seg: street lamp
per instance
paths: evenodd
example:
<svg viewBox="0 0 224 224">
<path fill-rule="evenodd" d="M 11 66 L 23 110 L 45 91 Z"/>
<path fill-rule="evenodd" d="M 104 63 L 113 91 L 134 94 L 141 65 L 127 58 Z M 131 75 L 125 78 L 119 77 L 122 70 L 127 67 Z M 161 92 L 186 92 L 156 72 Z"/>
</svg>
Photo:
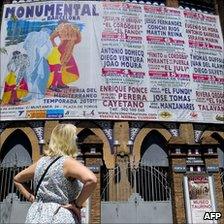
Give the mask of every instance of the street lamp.
<svg viewBox="0 0 224 224">
<path fill-rule="evenodd" d="M 40 151 L 41 156 L 43 153 L 43 148 L 45 144 L 45 140 L 44 139 L 40 139 L 39 141 Z"/>
<path fill-rule="evenodd" d="M 114 140 L 113 145 L 113 153 L 116 154 L 117 153 L 117 149 L 120 145 L 120 144 L 118 140 Z"/>
<path fill-rule="evenodd" d="M 127 147 L 128 145 L 129 154 L 132 154 L 133 148 L 133 141 L 132 140 L 128 140 Z"/>
</svg>

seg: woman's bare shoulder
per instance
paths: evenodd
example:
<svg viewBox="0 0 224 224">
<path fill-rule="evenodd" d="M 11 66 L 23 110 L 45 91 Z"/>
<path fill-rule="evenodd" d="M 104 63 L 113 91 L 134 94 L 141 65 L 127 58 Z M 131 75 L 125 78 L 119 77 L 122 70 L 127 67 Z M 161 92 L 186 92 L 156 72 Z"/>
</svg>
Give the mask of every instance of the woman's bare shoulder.
<svg viewBox="0 0 224 224">
<path fill-rule="evenodd" d="M 77 166 L 81 165 L 82 167 L 82 163 L 77 160 L 74 158 L 70 157 L 66 157 L 64 161 L 64 167 L 67 166 Z"/>
</svg>

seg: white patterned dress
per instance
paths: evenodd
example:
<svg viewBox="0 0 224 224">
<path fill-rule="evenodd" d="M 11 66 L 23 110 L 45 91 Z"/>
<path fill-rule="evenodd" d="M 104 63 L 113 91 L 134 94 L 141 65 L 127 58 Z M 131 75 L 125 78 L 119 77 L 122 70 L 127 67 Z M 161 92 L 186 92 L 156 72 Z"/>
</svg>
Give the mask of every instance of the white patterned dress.
<svg viewBox="0 0 224 224">
<path fill-rule="evenodd" d="M 56 161 L 49 169 L 47 173 L 42 181 L 38 191 L 36 199 L 29 209 L 28 212 L 25 223 L 78 223 L 77 219 L 72 212 L 67 209 L 60 207 L 60 206 L 68 203 L 75 199 L 80 192 L 82 187 L 81 182 L 75 179 L 73 180 L 69 180 L 64 177 L 63 168 L 64 160 L 69 157 L 63 156 Z M 45 156 L 40 159 L 36 167 L 34 178 L 34 189 L 37 185 L 39 180 L 47 167 L 56 157 L 49 157 Z"/>
</svg>

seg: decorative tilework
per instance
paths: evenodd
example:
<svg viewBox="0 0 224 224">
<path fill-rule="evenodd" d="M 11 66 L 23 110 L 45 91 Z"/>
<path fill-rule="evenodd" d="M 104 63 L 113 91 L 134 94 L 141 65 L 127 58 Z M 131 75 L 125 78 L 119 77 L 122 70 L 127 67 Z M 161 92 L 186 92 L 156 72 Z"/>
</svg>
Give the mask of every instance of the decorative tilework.
<svg viewBox="0 0 224 224">
<path fill-rule="evenodd" d="M 34 131 L 38 139 L 39 143 L 42 143 L 44 140 L 44 124 L 46 124 L 42 121 L 30 121 L 28 122 L 31 127 Z"/>
<path fill-rule="evenodd" d="M 9 124 L 9 122 L 0 122 L 0 135 L 2 133 Z"/>
</svg>

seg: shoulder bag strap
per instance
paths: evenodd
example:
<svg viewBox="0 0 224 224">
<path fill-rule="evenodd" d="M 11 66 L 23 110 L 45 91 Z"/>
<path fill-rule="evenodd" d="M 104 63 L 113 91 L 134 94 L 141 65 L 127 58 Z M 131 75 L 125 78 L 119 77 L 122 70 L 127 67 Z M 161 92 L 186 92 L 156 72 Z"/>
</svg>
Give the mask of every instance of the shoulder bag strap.
<svg viewBox="0 0 224 224">
<path fill-rule="evenodd" d="M 35 190 L 34 195 L 36 198 L 37 193 L 41 183 L 47 172 L 51 166 L 52 164 L 53 166 L 53 162 L 54 163 L 60 158 L 62 157 L 60 156 L 58 157 L 51 162 L 46 169 L 40 179 Z"/>
</svg>

